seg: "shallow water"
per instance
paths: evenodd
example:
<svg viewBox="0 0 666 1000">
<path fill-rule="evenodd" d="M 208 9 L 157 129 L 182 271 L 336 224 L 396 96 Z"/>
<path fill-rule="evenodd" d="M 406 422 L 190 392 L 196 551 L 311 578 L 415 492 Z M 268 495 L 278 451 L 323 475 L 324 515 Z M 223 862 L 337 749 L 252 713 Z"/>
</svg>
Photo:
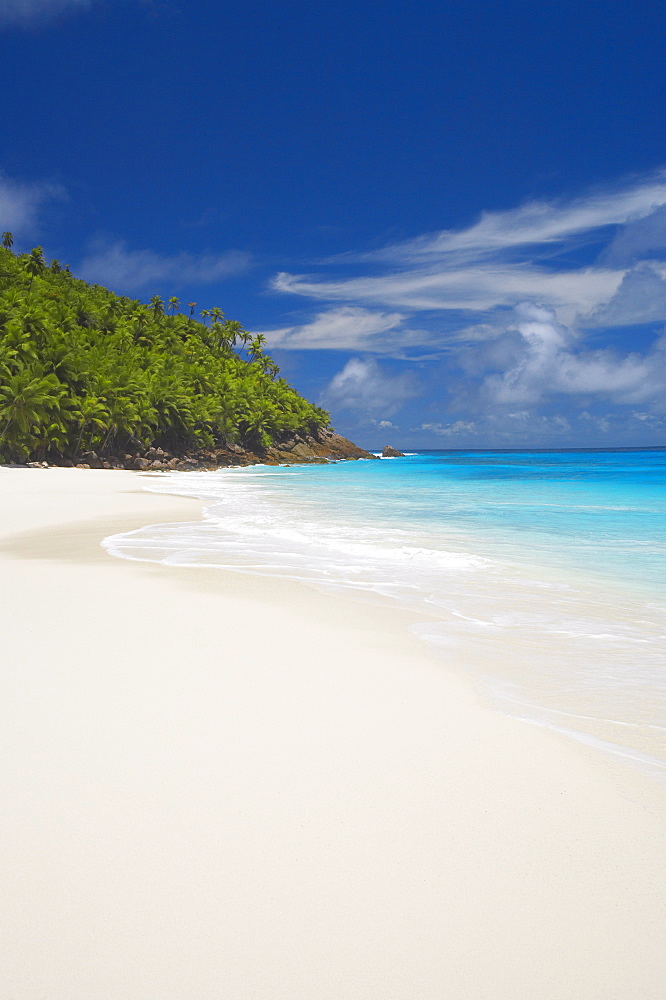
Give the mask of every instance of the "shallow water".
<svg viewBox="0 0 666 1000">
<path fill-rule="evenodd" d="M 209 502 L 203 522 L 152 526 L 104 540 L 114 555 L 178 565 L 207 565 L 293 578 L 395 602 L 418 613 L 413 630 L 452 664 L 469 671 L 496 705 L 512 715 L 565 732 L 621 757 L 654 776 L 666 778 L 666 450 L 590 452 L 422 452 L 402 459 L 274 468 L 260 467 L 204 473 L 175 473 L 152 478 L 148 489 L 200 497 Z"/>
</svg>

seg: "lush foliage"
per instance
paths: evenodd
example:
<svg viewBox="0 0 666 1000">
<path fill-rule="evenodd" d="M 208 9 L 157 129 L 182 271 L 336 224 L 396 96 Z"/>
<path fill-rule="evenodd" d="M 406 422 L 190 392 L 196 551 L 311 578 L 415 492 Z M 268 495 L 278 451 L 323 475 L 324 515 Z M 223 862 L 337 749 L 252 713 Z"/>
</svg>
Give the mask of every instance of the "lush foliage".
<svg viewBox="0 0 666 1000">
<path fill-rule="evenodd" d="M 194 320 L 195 303 L 188 303 L 186 316 L 180 313 L 180 301 L 174 296 L 165 304 L 157 295 L 146 305 L 76 279 L 55 259 L 47 266 L 40 246 L 21 256 L 13 255 L 11 234 L 5 233 L 0 251 L 0 461 L 74 457 L 91 448 L 104 455 L 139 450 L 152 444 L 179 450 L 236 443 L 256 450 L 297 432 L 312 432 L 328 424 L 328 414 L 300 397 L 279 375 L 279 369 L 263 349 L 263 337 L 252 337 L 236 322 L 226 320 L 218 307 L 201 312 L 208 325 Z"/>
</svg>

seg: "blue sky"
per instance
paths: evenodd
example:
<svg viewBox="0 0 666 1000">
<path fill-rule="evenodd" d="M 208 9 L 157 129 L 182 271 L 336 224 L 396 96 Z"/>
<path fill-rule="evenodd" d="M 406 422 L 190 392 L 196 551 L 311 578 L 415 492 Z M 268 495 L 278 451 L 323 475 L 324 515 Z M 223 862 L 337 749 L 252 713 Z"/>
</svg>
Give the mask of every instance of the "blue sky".
<svg viewBox="0 0 666 1000">
<path fill-rule="evenodd" d="M 660 2 L 491 0 L 456 2 L 210 2 L 175 0 L 2 0 L 0 33 L 6 100 L 0 120 L 0 229 L 14 231 L 17 250 L 40 244 L 78 275 L 145 300 L 155 293 L 220 308 L 254 332 L 263 332 L 286 377 L 305 395 L 330 409 L 335 427 L 365 446 L 460 448 L 666 445 L 666 162 L 664 105 L 666 14 Z"/>
</svg>

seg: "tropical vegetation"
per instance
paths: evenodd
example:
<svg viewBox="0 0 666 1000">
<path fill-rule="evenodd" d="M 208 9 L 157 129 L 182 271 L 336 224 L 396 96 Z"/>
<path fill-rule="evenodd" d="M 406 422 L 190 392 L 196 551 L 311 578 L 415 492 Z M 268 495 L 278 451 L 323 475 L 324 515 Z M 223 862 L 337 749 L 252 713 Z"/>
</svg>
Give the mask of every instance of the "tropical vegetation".
<svg viewBox="0 0 666 1000">
<path fill-rule="evenodd" d="M 203 323 L 195 319 L 196 302 L 188 303 L 184 315 L 176 295 L 165 302 L 155 294 L 147 305 L 77 279 L 56 259 L 47 264 L 41 246 L 25 254 L 14 255 L 12 234 L 5 232 L 0 247 L 0 462 L 74 459 L 93 448 L 99 456 L 135 453 L 157 445 L 183 455 L 190 449 L 235 445 L 258 451 L 298 433 L 316 433 L 329 424 L 329 414 L 302 398 L 279 374 L 279 368 L 265 352 L 265 338 L 249 334 L 238 322 L 227 320 L 219 307 L 200 310 Z"/>
</svg>

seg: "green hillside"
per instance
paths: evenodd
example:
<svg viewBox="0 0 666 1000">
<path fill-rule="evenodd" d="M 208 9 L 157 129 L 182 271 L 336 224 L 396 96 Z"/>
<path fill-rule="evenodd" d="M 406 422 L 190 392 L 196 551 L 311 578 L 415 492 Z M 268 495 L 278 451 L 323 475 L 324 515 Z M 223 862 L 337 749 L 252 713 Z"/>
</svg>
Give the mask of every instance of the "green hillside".
<svg viewBox="0 0 666 1000">
<path fill-rule="evenodd" d="M 329 425 L 329 414 L 304 399 L 279 376 L 279 368 L 263 350 L 263 337 L 254 337 L 216 308 L 201 311 L 204 322 L 194 320 L 195 303 L 188 303 L 184 315 L 176 297 L 165 303 L 156 295 L 147 305 L 75 278 L 55 260 L 47 266 L 40 246 L 29 254 L 15 255 L 11 249 L 11 234 L 6 233 L 0 252 L 0 462 L 73 459 L 90 450 L 104 457 L 160 446 L 180 455 L 196 449 L 235 445 L 259 452 L 296 434 L 316 434 Z"/>
</svg>

